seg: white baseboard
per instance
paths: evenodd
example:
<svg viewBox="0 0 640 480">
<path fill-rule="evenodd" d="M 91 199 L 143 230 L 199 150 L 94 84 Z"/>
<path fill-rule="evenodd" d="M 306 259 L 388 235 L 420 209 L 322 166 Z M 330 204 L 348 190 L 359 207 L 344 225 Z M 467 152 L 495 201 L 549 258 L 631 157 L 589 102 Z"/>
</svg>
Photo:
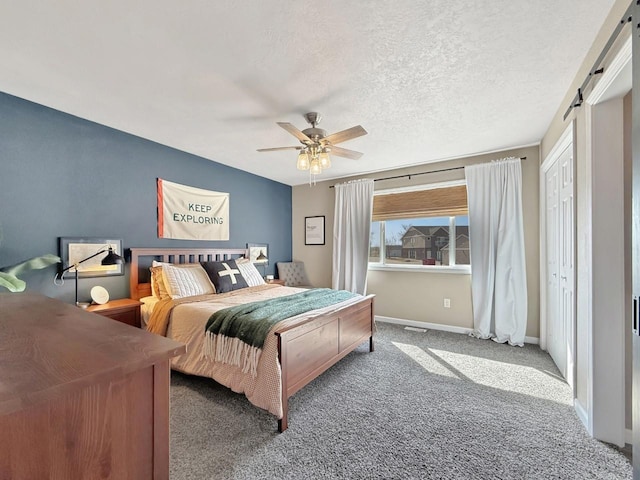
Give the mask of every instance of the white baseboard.
<svg viewBox="0 0 640 480">
<path fill-rule="evenodd" d="M 468 335 L 474 330 L 469 328 L 426 322 L 403 319 L 376 315 L 375 320 L 377 321 L 413 327 L 424 328 Z M 539 345 L 539 338 L 535 337 L 525 337 L 525 343 L 534 344 Z"/>
<path fill-rule="evenodd" d="M 591 437 L 594 434 L 590 430 L 588 422 L 588 417 L 587 413 L 585 409 L 577 399 L 574 399 L 574 408 L 579 419 Z"/>
<path fill-rule="evenodd" d="M 472 329 L 468 328 L 425 322 L 394 318 L 376 315 L 375 320 L 377 321 L 407 326 L 437 330 L 446 331 L 454 333 L 468 334 L 472 332 Z"/>
<path fill-rule="evenodd" d="M 590 436 L 593 437 L 593 432 L 589 430 L 588 417 L 586 410 L 578 400 L 579 399 L 574 399 L 574 408 L 579 419 L 585 428 L 585 429 Z M 633 431 L 629 429 L 625 429 L 624 434 L 624 444 L 633 444 Z"/>
</svg>

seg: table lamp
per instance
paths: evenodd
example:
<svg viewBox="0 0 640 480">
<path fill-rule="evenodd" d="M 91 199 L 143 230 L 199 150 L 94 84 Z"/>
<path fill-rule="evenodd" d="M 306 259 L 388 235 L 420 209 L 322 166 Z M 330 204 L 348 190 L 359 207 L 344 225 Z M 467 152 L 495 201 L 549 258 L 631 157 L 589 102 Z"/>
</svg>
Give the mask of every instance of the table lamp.
<svg viewBox="0 0 640 480">
<path fill-rule="evenodd" d="M 105 266 L 123 264 L 124 260 L 122 257 L 115 253 L 112 247 L 108 245 L 108 248 L 103 248 L 96 253 L 74 263 L 65 268 L 55 276 L 60 276 L 61 280 L 64 274 L 64 273 L 73 268 L 75 269 L 75 305 L 78 306 L 78 266 L 83 263 L 105 252 L 108 252 L 106 256 L 101 260 L 101 265 Z"/>
</svg>

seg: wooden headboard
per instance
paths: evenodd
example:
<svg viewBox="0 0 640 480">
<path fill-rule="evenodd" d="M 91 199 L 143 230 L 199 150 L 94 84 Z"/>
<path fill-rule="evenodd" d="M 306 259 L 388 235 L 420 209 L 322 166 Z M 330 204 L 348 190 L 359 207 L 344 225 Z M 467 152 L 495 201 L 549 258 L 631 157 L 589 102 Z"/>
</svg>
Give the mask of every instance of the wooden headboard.
<svg viewBox="0 0 640 480">
<path fill-rule="evenodd" d="M 207 261 L 217 261 L 228 260 L 234 258 L 238 258 L 242 256 L 249 257 L 248 249 L 244 248 L 228 249 L 207 249 L 185 248 L 131 248 L 130 289 L 130 298 L 138 300 L 143 297 L 152 295 L 150 282 L 145 281 L 140 282 L 141 277 L 146 280 L 148 275 L 140 275 L 142 269 L 148 269 L 151 264 L 152 260 L 176 264 L 195 263 Z M 141 258 L 147 261 L 140 262 Z"/>
</svg>

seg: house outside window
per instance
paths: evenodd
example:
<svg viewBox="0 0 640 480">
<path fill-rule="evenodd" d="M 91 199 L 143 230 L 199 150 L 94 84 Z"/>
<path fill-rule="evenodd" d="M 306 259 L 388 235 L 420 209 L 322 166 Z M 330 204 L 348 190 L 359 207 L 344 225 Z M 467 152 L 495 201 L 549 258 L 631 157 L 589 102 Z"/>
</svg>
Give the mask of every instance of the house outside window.
<svg viewBox="0 0 640 480">
<path fill-rule="evenodd" d="M 469 245 L 469 232 L 466 199 L 466 187 L 462 181 L 439 186 L 425 186 L 422 190 L 396 191 L 382 191 L 375 194 L 369 262 L 371 267 L 400 267 L 433 269 L 435 267 L 453 267 L 470 264 Z"/>
</svg>

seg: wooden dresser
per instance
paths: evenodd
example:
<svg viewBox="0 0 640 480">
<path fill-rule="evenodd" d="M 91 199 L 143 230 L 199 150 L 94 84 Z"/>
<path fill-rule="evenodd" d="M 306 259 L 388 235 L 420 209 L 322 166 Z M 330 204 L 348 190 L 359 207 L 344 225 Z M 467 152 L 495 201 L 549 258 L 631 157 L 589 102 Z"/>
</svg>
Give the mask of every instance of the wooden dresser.
<svg viewBox="0 0 640 480">
<path fill-rule="evenodd" d="M 0 293 L 0 479 L 136 479 L 169 479 L 169 410 L 170 358 L 185 352 L 184 345 L 35 293 Z"/>
</svg>

